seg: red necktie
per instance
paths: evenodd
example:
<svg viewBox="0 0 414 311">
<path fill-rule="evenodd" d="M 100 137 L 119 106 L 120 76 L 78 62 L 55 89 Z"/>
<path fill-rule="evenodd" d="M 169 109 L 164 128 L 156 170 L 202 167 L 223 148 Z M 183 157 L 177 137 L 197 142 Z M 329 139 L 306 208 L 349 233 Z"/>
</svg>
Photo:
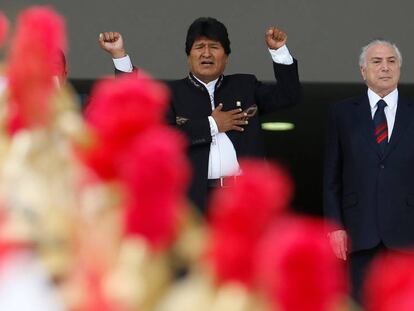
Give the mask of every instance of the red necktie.
<svg viewBox="0 0 414 311">
<path fill-rule="evenodd" d="M 382 153 L 384 153 L 385 148 L 388 143 L 388 129 L 386 117 L 384 111 L 385 106 L 387 106 L 386 102 L 382 99 L 378 101 L 377 105 L 377 109 L 374 115 L 374 120 L 373 118 L 375 130 L 375 136 L 377 144 L 380 146 Z"/>
</svg>

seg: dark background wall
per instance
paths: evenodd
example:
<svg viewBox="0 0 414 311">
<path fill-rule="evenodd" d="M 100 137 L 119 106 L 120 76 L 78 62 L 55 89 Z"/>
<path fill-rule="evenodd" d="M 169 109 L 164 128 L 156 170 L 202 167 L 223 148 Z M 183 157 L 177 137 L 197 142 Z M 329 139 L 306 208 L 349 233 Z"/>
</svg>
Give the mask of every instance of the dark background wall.
<svg viewBox="0 0 414 311">
<path fill-rule="evenodd" d="M 301 79 L 303 83 L 304 100 L 301 105 L 264 117 L 264 121 L 289 121 L 295 124 L 295 130 L 284 132 L 265 132 L 268 157 L 280 161 L 292 172 L 296 185 L 295 209 L 307 213 L 322 214 L 322 169 L 326 114 L 329 104 L 343 98 L 353 96 L 365 91 L 365 86 L 361 83 L 357 61 L 360 48 L 371 39 L 379 37 L 390 39 L 399 46 L 404 56 L 401 92 L 410 95 L 414 94 L 414 46 L 411 34 L 414 3 L 410 1 L 391 2 L 383 0 L 350 1 L 326 0 L 313 1 L 305 0 L 241 0 L 235 1 L 211 0 L 207 1 L 193 0 L 164 1 L 160 0 L 145 1 L 141 0 L 60 0 L 50 1 L 0 0 L 0 10 L 4 10 L 13 22 L 21 9 L 34 4 L 49 4 L 56 8 L 66 19 L 69 43 L 68 61 L 70 68 L 70 77 L 76 89 L 83 94 L 88 93 L 95 79 L 113 73 L 112 63 L 109 56 L 98 48 L 97 40 L 99 32 L 114 30 L 122 33 L 126 41 L 127 49 L 136 64 L 159 79 L 174 79 L 187 75 L 187 65 L 184 50 L 185 33 L 189 24 L 198 16 L 214 16 L 227 25 L 233 50 L 226 73 L 244 72 L 255 73 L 262 81 L 273 81 L 270 59 L 264 43 L 264 30 L 271 25 L 277 25 L 288 32 L 288 46 L 292 53 L 299 61 Z"/>
</svg>

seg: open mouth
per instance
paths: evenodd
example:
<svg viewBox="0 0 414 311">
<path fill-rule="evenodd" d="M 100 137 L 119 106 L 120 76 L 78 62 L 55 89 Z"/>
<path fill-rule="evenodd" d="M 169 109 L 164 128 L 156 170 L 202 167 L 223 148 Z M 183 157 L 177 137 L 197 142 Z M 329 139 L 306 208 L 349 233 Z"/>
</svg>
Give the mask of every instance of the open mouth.
<svg viewBox="0 0 414 311">
<path fill-rule="evenodd" d="M 201 61 L 201 65 L 212 65 L 215 63 L 213 61 L 205 60 L 206 61 Z"/>
</svg>

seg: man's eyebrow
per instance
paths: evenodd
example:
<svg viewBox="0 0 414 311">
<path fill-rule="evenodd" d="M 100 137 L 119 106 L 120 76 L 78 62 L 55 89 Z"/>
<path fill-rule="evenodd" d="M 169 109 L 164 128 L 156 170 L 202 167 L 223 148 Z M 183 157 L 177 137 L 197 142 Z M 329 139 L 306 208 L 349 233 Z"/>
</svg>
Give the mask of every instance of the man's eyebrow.
<svg viewBox="0 0 414 311">
<path fill-rule="evenodd" d="M 389 59 L 397 59 L 397 57 L 395 56 L 390 56 L 384 57 L 374 56 L 369 59 L 374 60 Z"/>
</svg>

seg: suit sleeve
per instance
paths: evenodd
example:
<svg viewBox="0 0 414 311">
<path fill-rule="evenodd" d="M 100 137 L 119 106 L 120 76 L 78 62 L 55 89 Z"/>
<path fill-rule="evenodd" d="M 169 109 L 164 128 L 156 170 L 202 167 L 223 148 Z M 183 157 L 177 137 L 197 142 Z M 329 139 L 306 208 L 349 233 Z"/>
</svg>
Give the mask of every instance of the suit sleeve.
<svg viewBox="0 0 414 311">
<path fill-rule="evenodd" d="M 335 112 L 336 104 L 330 110 L 328 120 L 325 151 L 324 170 L 324 211 L 325 217 L 333 221 L 338 225 L 343 226 L 343 221 L 341 205 L 342 191 L 342 154 L 340 140 L 339 138 L 338 125 Z"/>
<path fill-rule="evenodd" d="M 283 107 L 293 106 L 301 101 L 302 93 L 298 72 L 298 67 L 297 60 L 294 59 L 294 62 L 290 65 L 286 65 L 275 63 L 273 61 L 273 67 L 276 84 L 272 85 L 256 81 L 256 87 L 255 96 L 261 113 L 269 113 Z"/>
</svg>

